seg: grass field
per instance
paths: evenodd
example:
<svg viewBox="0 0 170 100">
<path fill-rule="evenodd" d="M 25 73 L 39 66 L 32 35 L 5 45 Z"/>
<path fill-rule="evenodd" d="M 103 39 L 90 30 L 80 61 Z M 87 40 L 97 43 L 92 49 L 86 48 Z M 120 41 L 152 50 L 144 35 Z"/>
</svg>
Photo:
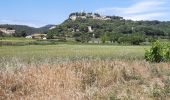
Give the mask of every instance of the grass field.
<svg viewBox="0 0 170 100">
<path fill-rule="evenodd" d="M 18 56 L 16 57 L 24 56 L 29 57 L 36 56 L 55 57 L 59 56 L 60 57 L 73 57 L 77 56 L 81 57 L 86 56 L 98 57 L 102 57 L 109 58 L 107 57 L 117 58 L 121 57 L 130 58 L 143 58 L 144 54 L 144 50 L 149 48 L 149 46 L 120 46 L 96 45 L 72 45 L 64 44 L 61 44 L 57 45 L 38 45 L 20 46 L 1 46 L 0 49 L 0 56 Z"/>
<path fill-rule="evenodd" d="M 30 63 L 54 63 L 66 61 L 78 60 L 87 59 L 87 60 L 92 59 L 92 60 L 99 59 L 121 59 L 126 60 L 143 59 L 144 57 L 144 51 L 150 47 L 148 46 L 121 46 L 101 45 L 72 45 L 64 44 L 61 44 L 57 45 L 37 45 L 17 46 L 1 46 L 0 49 L 0 55 L 1 67 L 4 67 L 1 65 L 6 65 L 6 63 L 4 62 L 10 63 L 10 62 L 15 64 L 17 59 L 19 62 Z"/>
<path fill-rule="evenodd" d="M 82 45 L 74 44 L 76 45 L 66 44 L 60 44 L 56 45 L 37 45 L 15 46 L 1 46 L 0 49 L 0 99 L 5 100 L 9 100 L 21 99 L 28 100 L 47 100 L 51 99 L 64 100 L 138 100 L 170 100 L 170 63 L 161 63 L 157 64 L 153 63 L 149 63 L 144 60 L 144 55 L 145 49 L 149 49 L 149 46 L 123 46 L 101 45 Z"/>
</svg>

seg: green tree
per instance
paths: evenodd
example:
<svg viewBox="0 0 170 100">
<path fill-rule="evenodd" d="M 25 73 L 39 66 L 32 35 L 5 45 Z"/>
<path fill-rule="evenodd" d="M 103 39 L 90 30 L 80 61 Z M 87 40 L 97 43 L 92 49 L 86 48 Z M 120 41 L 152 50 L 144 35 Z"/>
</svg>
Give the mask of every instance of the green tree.
<svg viewBox="0 0 170 100">
<path fill-rule="evenodd" d="M 21 32 L 17 32 L 13 34 L 13 36 L 18 37 L 26 37 L 27 35 L 26 31 L 24 30 L 19 31 Z"/>
<path fill-rule="evenodd" d="M 104 33 L 101 37 L 102 44 L 103 43 L 105 43 L 108 39 L 107 35 L 105 34 Z"/>
<path fill-rule="evenodd" d="M 87 33 L 88 31 L 88 29 L 87 25 L 81 25 L 80 28 L 80 32 Z"/>
<path fill-rule="evenodd" d="M 109 42 L 110 40 L 113 44 L 113 42 L 117 42 L 119 38 L 123 36 L 124 35 L 120 33 L 110 32 L 108 33 L 107 34 Z"/>
<path fill-rule="evenodd" d="M 88 43 L 91 39 L 90 33 L 87 33 L 75 32 L 73 36 L 74 36 L 76 41 L 84 43 Z"/>
<path fill-rule="evenodd" d="M 47 34 L 47 39 L 54 39 L 54 35 L 50 30 Z"/>
<path fill-rule="evenodd" d="M 24 30 L 22 30 L 20 34 L 21 37 L 26 37 L 27 35 L 26 31 Z"/>
<path fill-rule="evenodd" d="M 140 43 L 145 41 L 144 35 L 137 33 L 133 34 L 135 33 L 131 34 L 124 35 L 118 39 L 118 43 L 127 43 L 135 45 L 139 45 Z"/>
<path fill-rule="evenodd" d="M 0 30 L 0 37 L 5 37 L 6 35 L 2 32 Z"/>
<path fill-rule="evenodd" d="M 132 28 L 126 25 L 122 25 L 117 28 L 117 33 L 130 34 L 132 33 Z"/>
<path fill-rule="evenodd" d="M 145 41 L 144 35 L 138 33 L 134 33 L 136 34 L 133 34 L 129 36 L 130 40 L 129 40 L 131 44 L 135 45 L 139 45 L 140 43 Z"/>
</svg>

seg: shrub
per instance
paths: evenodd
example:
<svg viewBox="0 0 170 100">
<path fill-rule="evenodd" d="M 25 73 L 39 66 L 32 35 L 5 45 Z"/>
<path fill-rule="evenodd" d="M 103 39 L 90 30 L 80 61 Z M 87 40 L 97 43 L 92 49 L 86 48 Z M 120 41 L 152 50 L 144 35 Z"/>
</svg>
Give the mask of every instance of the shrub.
<svg viewBox="0 0 170 100">
<path fill-rule="evenodd" d="M 154 62 L 159 62 L 157 63 L 164 61 L 166 61 L 170 59 L 170 49 L 168 45 L 166 44 L 160 43 L 157 39 L 157 41 L 152 43 L 152 46 L 150 50 L 146 50 L 145 54 L 145 58 L 147 61 Z"/>
</svg>

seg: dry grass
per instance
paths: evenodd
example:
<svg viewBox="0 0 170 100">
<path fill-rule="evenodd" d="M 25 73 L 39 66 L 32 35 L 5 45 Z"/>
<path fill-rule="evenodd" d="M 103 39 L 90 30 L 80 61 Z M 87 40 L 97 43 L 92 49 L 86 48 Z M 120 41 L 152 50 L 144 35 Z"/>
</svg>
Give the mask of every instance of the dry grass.
<svg viewBox="0 0 170 100">
<path fill-rule="evenodd" d="M 25 67 L 19 68 L 13 71 L 3 70 L 0 73 L 0 99 L 5 100 L 54 100 L 109 100 L 113 100 L 117 99 L 124 100 L 130 99 L 135 100 L 139 99 L 140 100 L 148 100 L 159 99 L 166 100 L 170 99 L 170 63 L 150 64 L 144 61 L 104 61 L 98 60 L 100 61 L 76 61 L 62 64 L 54 65 L 49 65 L 35 66 Z"/>
</svg>

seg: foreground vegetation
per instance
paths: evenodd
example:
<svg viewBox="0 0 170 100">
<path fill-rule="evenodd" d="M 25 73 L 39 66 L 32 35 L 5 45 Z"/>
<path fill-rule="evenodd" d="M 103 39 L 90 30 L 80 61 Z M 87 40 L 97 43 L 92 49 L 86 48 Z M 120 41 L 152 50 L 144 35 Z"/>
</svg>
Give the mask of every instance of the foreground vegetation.
<svg viewBox="0 0 170 100">
<path fill-rule="evenodd" d="M 68 62 L 61 64 L 49 65 L 30 66 L 22 67 L 12 71 L 6 70 L 1 70 L 0 75 L 0 99 L 21 99 L 28 100 L 32 99 L 37 100 L 57 99 L 62 100 L 116 100 L 114 99 L 123 100 L 154 100 L 152 99 L 159 100 L 170 100 L 170 68 L 169 63 L 151 64 L 144 61 L 122 61 L 116 60 L 114 61 L 92 60 L 88 61 L 78 61 Z"/>
<path fill-rule="evenodd" d="M 170 63 L 149 63 L 144 60 L 144 56 L 145 50 L 149 50 L 150 46 L 119 46 L 107 45 L 71 44 L 60 44 L 56 45 L 36 45 L 14 46 L 0 46 L 0 99 L 5 100 L 11 99 L 13 100 L 18 99 L 31 100 L 29 99 L 38 100 L 58 99 L 61 100 L 114 100 L 116 99 L 121 100 L 125 100 L 129 99 L 134 100 L 138 99 L 141 100 L 166 100 L 170 99 Z"/>
<path fill-rule="evenodd" d="M 167 44 L 160 43 L 159 41 L 155 41 L 157 42 L 152 43 L 152 46 L 150 50 L 146 50 L 145 55 L 145 59 L 148 61 L 153 62 L 157 62 L 157 63 L 161 62 L 170 61 L 170 45 L 166 43 Z"/>
</svg>

